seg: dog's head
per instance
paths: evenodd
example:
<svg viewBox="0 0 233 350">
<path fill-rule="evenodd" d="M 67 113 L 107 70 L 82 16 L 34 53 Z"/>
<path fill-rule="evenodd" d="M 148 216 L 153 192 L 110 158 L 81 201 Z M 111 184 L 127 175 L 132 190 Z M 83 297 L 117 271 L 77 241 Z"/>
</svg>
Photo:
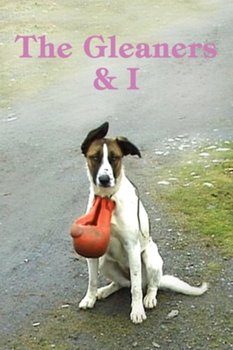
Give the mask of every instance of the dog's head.
<svg viewBox="0 0 233 350">
<path fill-rule="evenodd" d="M 94 185 L 100 188 L 104 189 L 113 189 L 117 184 L 120 180 L 122 173 L 122 160 L 123 156 L 129 155 L 136 155 L 141 157 L 140 152 L 136 146 L 130 142 L 127 138 L 123 137 L 118 137 L 114 139 L 110 138 L 105 138 L 108 131 L 109 126 L 108 121 L 99 127 L 89 132 L 82 144 L 81 149 L 87 160 L 87 164 L 90 177 Z"/>
</svg>

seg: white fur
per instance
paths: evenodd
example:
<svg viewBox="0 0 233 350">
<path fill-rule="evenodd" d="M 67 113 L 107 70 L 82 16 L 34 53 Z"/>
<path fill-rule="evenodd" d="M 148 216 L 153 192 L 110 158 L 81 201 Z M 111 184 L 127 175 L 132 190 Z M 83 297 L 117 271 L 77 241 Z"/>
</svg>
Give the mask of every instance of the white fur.
<svg viewBox="0 0 233 350">
<path fill-rule="evenodd" d="M 106 144 L 104 144 L 103 147 L 103 156 L 102 163 L 97 174 L 96 183 L 97 181 L 97 186 L 101 186 L 100 185 L 99 177 L 103 175 L 108 175 L 110 179 L 110 181 L 109 186 L 112 187 L 115 185 L 115 179 L 113 174 L 113 170 L 110 163 L 109 164 L 108 155 L 108 148 Z"/>
<path fill-rule="evenodd" d="M 156 297 L 158 288 L 168 288 L 181 293 L 192 295 L 202 295 L 207 289 L 206 283 L 199 287 L 193 287 L 175 277 L 164 275 L 162 271 L 163 262 L 156 245 L 152 240 L 149 234 L 149 227 L 148 216 L 141 201 L 139 211 L 141 231 L 140 232 L 137 213 L 138 209 L 138 198 L 135 189 L 124 173 L 123 167 L 121 173 L 114 187 L 104 188 L 94 185 L 92 178 L 89 173 L 89 178 L 91 183 L 90 194 L 87 211 L 89 211 L 95 194 L 105 197 L 105 196 L 112 197 L 116 204 L 112 217 L 111 226 L 111 234 L 110 243 L 107 252 L 99 259 L 87 259 L 89 274 L 89 282 L 87 292 L 83 300 L 80 302 L 79 307 L 83 309 L 92 308 L 95 304 L 96 300 L 105 298 L 123 287 L 131 287 L 132 300 L 130 317 L 133 323 L 140 323 L 147 318 L 144 308 L 155 308 L 157 301 Z M 97 289 L 98 270 L 112 281 L 108 286 Z M 146 288 L 146 293 L 143 299 L 143 289 Z"/>
</svg>

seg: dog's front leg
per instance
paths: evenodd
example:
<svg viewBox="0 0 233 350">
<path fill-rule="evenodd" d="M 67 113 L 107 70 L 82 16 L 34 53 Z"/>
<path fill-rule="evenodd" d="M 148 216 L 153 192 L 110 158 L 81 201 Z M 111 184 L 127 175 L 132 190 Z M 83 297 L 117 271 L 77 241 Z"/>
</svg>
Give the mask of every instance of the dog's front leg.
<svg viewBox="0 0 233 350">
<path fill-rule="evenodd" d="M 89 276 L 88 288 L 85 296 L 81 301 L 79 305 L 79 308 L 83 309 L 92 308 L 94 307 L 96 301 L 97 295 L 98 274 L 99 260 L 99 259 L 87 259 Z"/>
<path fill-rule="evenodd" d="M 132 301 L 131 305 L 132 309 L 131 312 L 130 317 L 133 323 L 139 323 L 143 322 L 146 318 L 146 316 L 143 304 L 142 284 L 141 265 L 141 254 L 140 243 L 138 242 L 133 245 L 131 241 L 126 248 L 128 252 L 129 264 L 130 271 L 131 287 L 131 291 Z"/>
</svg>

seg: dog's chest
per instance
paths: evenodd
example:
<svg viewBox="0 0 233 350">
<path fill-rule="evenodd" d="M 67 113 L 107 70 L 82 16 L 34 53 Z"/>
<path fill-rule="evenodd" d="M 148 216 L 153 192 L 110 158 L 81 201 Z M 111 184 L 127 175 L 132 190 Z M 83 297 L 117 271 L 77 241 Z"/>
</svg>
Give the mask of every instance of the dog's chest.
<svg viewBox="0 0 233 350">
<path fill-rule="evenodd" d="M 119 190 L 116 195 L 111 198 L 115 201 L 115 209 L 114 209 L 111 221 L 112 233 L 114 235 L 120 239 L 125 238 L 132 233 L 138 230 L 138 199 L 136 195 L 135 191 L 130 183 L 126 186 L 122 186 Z"/>
<path fill-rule="evenodd" d="M 143 250 L 147 243 L 150 238 L 149 233 L 149 223 L 147 214 L 145 209 L 142 203 L 139 199 L 136 193 L 135 189 L 131 183 L 127 178 L 123 178 L 123 183 L 116 195 L 111 198 L 115 200 L 116 206 L 112 216 L 111 225 L 111 237 L 114 237 L 114 241 L 118 240 L 123 245 L 128 245 L 132 242 L 139 241 L 142 249 Z"/>
</svg>

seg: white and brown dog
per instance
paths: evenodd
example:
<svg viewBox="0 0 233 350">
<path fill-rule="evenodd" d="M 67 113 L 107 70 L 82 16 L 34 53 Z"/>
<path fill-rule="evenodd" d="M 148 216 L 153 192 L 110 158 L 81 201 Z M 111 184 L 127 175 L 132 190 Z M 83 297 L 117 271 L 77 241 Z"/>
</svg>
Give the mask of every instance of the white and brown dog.
<svg viewBox="0 0 233 350">
<path fill-rule="evenodd" d="M 109 126 L 107 122 L 96 129 L 90 131 L 83 143 L 81 149 L 87 160 L 88 175 L 91 185 L 87 211 L 89 211 L 95 195 L 112 198 L 116 204 L 112 217 L 110 242 L 106 253 L 100 259 L 88 259 L 89 281 L 87 293 L 78 306 L 82 309 L 93 308 L 97 299 L 105 298 L 123 287 L 131 287 L 132 300 L 130 317 L 133 323 L 140 323 L 147 318 L 144 308 L 155 308 L 157 301 L 156 297 L 158 288 L 166 288 L 189 295 L 202 295 L 207 289 L 207 284 L 203 283 L 201 287 L 193 287 L 173 276 L 163 275 L 162 268 L 163 262 L 156 245 L 150 236 L 148 216 L 134 186 L 125 175 L 122 160 L 123 156 L 134 155 L 141 157 L 140 150 L 127 139 L 122 137 L 114 139 L 105 138 Z M 99 270 L 112 281 L 108 286 L 97 289 L 98 274 Z M 147 292 L 143 299 L 143 289 Z"/>
</svg>

